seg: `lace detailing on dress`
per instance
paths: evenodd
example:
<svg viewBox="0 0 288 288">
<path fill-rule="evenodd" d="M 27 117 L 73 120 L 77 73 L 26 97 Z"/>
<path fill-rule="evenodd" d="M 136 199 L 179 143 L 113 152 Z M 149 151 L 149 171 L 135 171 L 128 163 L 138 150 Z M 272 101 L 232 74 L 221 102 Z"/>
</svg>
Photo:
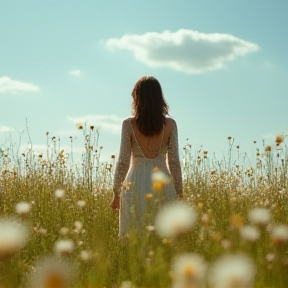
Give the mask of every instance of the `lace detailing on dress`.
<svg viewBox="0 0 288 288">
<path fill-rule="evenodd" d="M 177 195 L 182 195 L 183 190 L 182 183 L 182 175 L 179 157 L 178 136 L 178 131 L 177 126 L 175 121 L 173 119 L 173 127 L 174 125 L 172 132 L 170 136 L 168 147 L 168 163 L 170 172 L 172 176 L 175 188 Z"/>
<path fill-rule="evenodd" d="M 116 166 L 114 178 L 114 183 L 113 188 L 120 192 L 122 184 L 124 181 L 130 166 L 131 155 L 134 145 L 132 148 L 132 142 L 134 141 L 138 147 L 140 151 L 140 156 L 145 157 L 143 152 L 140 147 L 137 141 L 133 128 L 131 124 L 131 118 L 123 120 L 122 126 L 121 143 L 120 148 L 120 152 Z M 178 135 L 178 131 L 176 123 L 172 118 L 173 124 L 173 128 L 169 140 L 168 147 L 163 147 L 163 133 L 162 137 L 160 150 L 158 155 L 155 159 L 158 157 L 165 157 L 166 152 L 168 159 L 169 170 L 173 179 L 174 184 L 177 195 L 182 195 L 182 175 L 179 157 Z M 132 141 L 131 136 L 133 135 L 135 139 Z"/>
<path fill-rule="evenodd" d="M 129 124 L 127 120 L 124 120 L 122 124 L 122 131 L 121 138 L 120 151 L 117 164 L 116 165 L 115 173 L 114 178 L 114 183 L 113 188 L 119 191 L 120 193 L 121 186 L 125 178 L 129 168 L 131 155 L 131 137 L 129 131 Z"/>
</svg>

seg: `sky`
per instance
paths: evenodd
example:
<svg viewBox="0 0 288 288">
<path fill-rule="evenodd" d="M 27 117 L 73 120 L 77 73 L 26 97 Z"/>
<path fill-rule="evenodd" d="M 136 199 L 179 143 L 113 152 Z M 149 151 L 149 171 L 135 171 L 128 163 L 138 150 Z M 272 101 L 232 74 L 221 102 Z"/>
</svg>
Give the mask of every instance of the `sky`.
<svg viewBox="0 0 288 288">
<path fill-rule="evenodd" d="M 143 75 L 153 75 L 158 79 L 170 108 L 170 114 L 178 124 L 180 155 L 183 156 L 183 147 L 188 143 L 192 145 L 193 151 L 206 150 L 220 158 L 227 153 L 229 147 L 228 136 L 233 137 L 235 146 L 239 144 L 241 153 L 254 155 L 256 147 L 263 150 L 263 144 L 273 144 L 275 134 L 288 134 L 288 84 L 288 39 L 287 34 L 288 0 L 157 0 L 138 1 L 134 0 L 0 0 L 0 147 L 3 151 L 8 148 L 23 151 L 32 145 L 36 154 L 46 150 L 53 136 L 58 139 L 59 147 L 69 153 L 73 138 L 73 153 L 80 154 L 83 149 L 84 134 L 89 132 L 90 125 L 95 125 L 99 132 L 98 146 L 103 146 L 102 153 L 103 161 L 109 160 L 112 154 L 118 155 L 122 120 L 131 115 L 131 92 L 135 83 Z M 83 123 L 88 128 L 84 131 L 77 129 L 77 123 Z"/>
</svg>

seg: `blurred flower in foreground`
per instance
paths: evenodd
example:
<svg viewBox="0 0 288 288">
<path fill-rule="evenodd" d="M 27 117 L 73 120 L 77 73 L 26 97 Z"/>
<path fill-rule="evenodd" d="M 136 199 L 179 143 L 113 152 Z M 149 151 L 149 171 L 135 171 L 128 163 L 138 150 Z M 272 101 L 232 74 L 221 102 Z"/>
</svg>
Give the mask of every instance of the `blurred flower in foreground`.
<svg viewBox="0 0 288 288">
<path fill-rule="evenodd" d="M 21 249 L 26 243 L 28 239 L 28 228 L 23 224 L 17 223 L 15 220 L 11 219 L 0 219 L 0 259 L 2 259 L 10 256 Z"/>
<path fill-rule="evenodd" d="M 73 241 L 69 239 L 62 239 L 64 240 L 59 240 L 55 242 L 54 247 L 54 251 L 59 255 L 70 255 L 73 251 L 75 246 Z"/>
<path fill-rule="evenodd" d="M 269 223 L 270 219 L 271 218 L 269 209 L 265 208 L 254 208 L 249 211 L 249 215 L 248 216 L 251 223 L 258 225 L 263 226 L 267 225 Z"/>
<path fill-rule="evenodd" d="M 56 189 L 55 192 L 55 197 L 58 199 L 63 199 L 65 195 L 65 191 L 62 189 Z"/>
<path fill-rule="evenodd" d="M 79 200 L 77 203 L 78 206 L 80 207 L 84 207 L 86 204 L 87 203 L 83 200 Z"/>
<path fill-rule="evenodd" d="M 171 183 L 171 176 L 170 178 L 167 174 L 160 170 L 156 167 L 155 167 L 152 173 L 151 177 L 153 188 L 153 190 L 157 192 L 161 192 L 164 186 L 170 183 Z"/>
<path fill-rule="evenodd" d="M 120 286 L 120 288 L 133 288 L 134 286 L 131 281 L 125 280 L 127 281 L 123 281 Z"/>
<path fill-rule="evenodd" d="M 82 261 L 89 261 L 92 257 L 92 253 L 88 251 L 84 250 L 81 251 L 79 256 Z"/>
<path fill-rule="evenodd" d="M 75 229 L 74 230 L 75 233 L 80 233 L 83 227 L 83 224 L 79 221 L 75 221 L 74 224 Z"/>
<path fill-rule="evenodd" d="M 288 241 L 288 226 L 287 226 L 283 224 L 280 224 L 273 227 L 270 233 L 271 240 L 273 244 L 279 244 L 284 243 Z"/>
<path fill-rule="evenodd" d="M 196 254 L 190 253 L 186 253 L 179 256 L 172 261 L 172 271 L 173 287 L 175 288 L 179 288 L 183 287 L 188 288 L 199 288 L 205 287 L 205 278 L 207 267 L 206 263 L 202 256 Z"/>
<path fill-rule="evenodd" d="M 29 203 L 25 202 L 19 202 L 18 204 L 17 202 L 15 209 L 17 214 L 22 215 L 22 216 L 26 215 L 30 212 L 31 206 Z"/>
<path fill-rule="evenodd" d="M 172 202 L 163 206 L 163 208 L 157 213 L 155 221 L 155 227 L 158 234 L 161 238 L 174 238 L 181 234 L 186 232 L 193 227 L 197 219 L 197 215 L 195 210 L 189 203 L 183 202 Z"/>
<path fill-rule="evenodd" d="M 244 255 L 227 255 L 223 256 L 214 263 L 213 263 L 210 271 L 208 280 L 209 280 L 211 287 L 216 288 L 251 288 L 253 287 L 254 278 L 255 274 L 255 268 L 253 263 L 251 259 Z"/>
<path fill-rule="evenodd" d="M 240 235 L 243 240 L 251 242 L 254 242 L 259 239 L 260 235 L 260 232 L 258 228 L 250 225 L 245 225 L 247 226 L 243 226 L 240 230 Z"/>
<path fill-rule="evenodd" d="M 37 288 L 41 287 L 42 288 L 70 288 L 70 283 L 72 272 L 71 266 L 67 262 L 62 259 L 46 258 L 36 264 L 35 270 L 30 279 L 29 287 Z"/>
</svg>

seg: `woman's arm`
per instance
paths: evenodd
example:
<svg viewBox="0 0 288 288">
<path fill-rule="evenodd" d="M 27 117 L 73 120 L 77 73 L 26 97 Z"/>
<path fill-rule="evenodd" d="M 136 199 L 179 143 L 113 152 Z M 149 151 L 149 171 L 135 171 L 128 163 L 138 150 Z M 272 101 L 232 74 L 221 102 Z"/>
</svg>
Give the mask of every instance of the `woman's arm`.
<svg viewBox="0 0 288 288">
<path fill-rule="evenodd" d="M 176 192 L 179 198 L 181 199 L 183 195 L 182 177 L 182 173 L 181 168 L 179 157 L 178 136 L 178 131 L 176 122 L 172 119 L 171 119 L 173 123 L 172 131 L 170 137 L 168 147 L 168 163 L 170 172 L 172 176 Z"/>
<path fill-rule="evenodd" d="M 116 165 L 114 177 L 114 182 L 113 186 L 114 198 L 119 198 L 119 195 L 121 190 L 121 186 L 125 178 L 129 168 L 131 155 L 131 140 L 129 130 L 129 120 L 127 119 L 123 121 L 122 125 L 121 140 L 119 156 Z"/>
</svg>

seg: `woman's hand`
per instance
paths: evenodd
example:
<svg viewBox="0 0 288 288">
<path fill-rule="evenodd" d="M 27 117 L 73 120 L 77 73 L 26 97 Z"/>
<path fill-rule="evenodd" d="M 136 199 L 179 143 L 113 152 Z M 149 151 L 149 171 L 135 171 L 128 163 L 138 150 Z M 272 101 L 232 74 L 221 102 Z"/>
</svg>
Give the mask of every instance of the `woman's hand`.
<svg viewBox="0 0 288 288">
<path fill-rule="evenodd" d="M 120 197 L 118 193 L 116 195 L 114 192 L 114 196 L 112 201 L 110 205 L 111 208 L 115 210 L 119 209 L 120 207 Z"/>
</svg>

